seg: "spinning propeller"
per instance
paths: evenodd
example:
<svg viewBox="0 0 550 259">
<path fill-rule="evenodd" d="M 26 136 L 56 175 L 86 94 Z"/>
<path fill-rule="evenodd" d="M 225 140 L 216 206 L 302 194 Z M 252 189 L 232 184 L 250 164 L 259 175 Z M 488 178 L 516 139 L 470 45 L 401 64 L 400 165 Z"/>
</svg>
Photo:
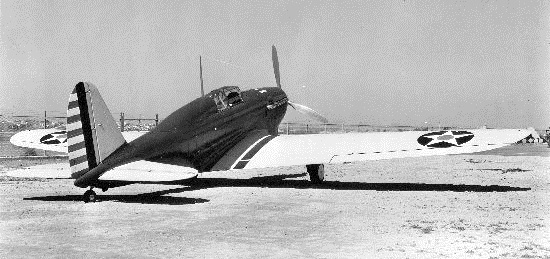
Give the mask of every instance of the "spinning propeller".
<svg viewBox="0 0 550 259">
<path fill-rule="evenodd" d="M 328 120 L 317 112 L 307 106 L 296 103 L 290 102 L 292 101 L 287 101 L 289 105 L 297 111 L 318 121 L 324 123 L 328 123 Z M 277 52 L 275 46 L 272 46 L 272 58 L 274 71 L 277 87 L 281 88 L 280 77 L 279 64 Z"/>
</svg>

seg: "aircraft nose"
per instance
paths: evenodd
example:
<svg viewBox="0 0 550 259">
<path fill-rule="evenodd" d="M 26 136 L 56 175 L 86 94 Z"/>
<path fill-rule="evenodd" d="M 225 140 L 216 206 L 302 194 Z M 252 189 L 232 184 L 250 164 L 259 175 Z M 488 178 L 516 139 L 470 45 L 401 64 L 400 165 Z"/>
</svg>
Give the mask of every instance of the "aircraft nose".
<svg viewBox="0 0 550 259">
<path fill-rule="evenodd" d="M 268 92 L 268 96 L 267 101 L 268 99 L 268 104 L 267 108 L 270 109 L 270 110 L 282 105 L 286 105 L 288 99 L 285 92 L 282 89 L 278 88 L 270 88 Z"/>
<path fill-rule="evenodd" d="M 275 101 L 283 99 L 288 97 L 287 96 L 286 93 L 280 88 L 272 88 L 270 92 L 270 95 Z"/>
</svg>

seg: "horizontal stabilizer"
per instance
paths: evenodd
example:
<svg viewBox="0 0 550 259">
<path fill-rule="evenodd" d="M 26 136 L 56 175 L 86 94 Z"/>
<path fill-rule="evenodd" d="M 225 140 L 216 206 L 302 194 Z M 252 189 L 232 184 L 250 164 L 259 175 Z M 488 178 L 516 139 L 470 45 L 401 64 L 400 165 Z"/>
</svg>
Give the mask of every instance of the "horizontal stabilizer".
<svg viewBox="0 0 550 259">
<path fill-rule="evenodd" d="M 120 166 L 108 171 L 99 178 L 99 181 L 112 181 L 150 183 L 158 183 L 179 181 L 188 179 L 198 176 L 198 171 L 192 168 L 165 164 L 141 160 Z M 59 179 L 71 179 L 71 171 L 68 163 L 59 163 L 57 164 L 52 164 L 32 166 L 27 168 L 12 170 L 6 172 L 7 176 L 15 177 L 34 178 Z"/>
<path fill-rule="evenodd" d="M 101 176 L 99 180 L 125 181 L 132 182 L 169 182 L 183 180 L 192 178 L 198 176 L 198 170 L 188 167 L 172 165 L 141 160 L 120 166 L 108 171 Z"/>
<path fill-rule="evenodd" d="M 59 179 L 70 179 L 71 175 L 70 168 L 68 163 L 59 163 L 57 164 L 50 164 L 33 166 L 25 168 L 12 170 L 8 170 L 6 173 L 7 176 L 15 177 L 34 178 Z"/>
</svg>

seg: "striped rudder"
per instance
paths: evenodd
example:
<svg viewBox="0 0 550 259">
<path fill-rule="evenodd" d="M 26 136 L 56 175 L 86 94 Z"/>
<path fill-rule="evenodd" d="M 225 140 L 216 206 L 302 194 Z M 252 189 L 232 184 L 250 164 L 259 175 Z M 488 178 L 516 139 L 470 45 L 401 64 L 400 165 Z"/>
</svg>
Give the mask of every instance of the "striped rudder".
<svg viewBox="0 0 550 259">
<path fill-rule="evenodd" d="M 94 168 L 125 142 L 124 138 L 118 129 L 117 125 L 95 86 L 90 83 L 84 83 L 82 82 L 77 84 L 70 95 L 67 114 L 67 139 L 69 159 L 72 175 L 73 178 L 78 178 L 88 171 Z"/>
</svg>

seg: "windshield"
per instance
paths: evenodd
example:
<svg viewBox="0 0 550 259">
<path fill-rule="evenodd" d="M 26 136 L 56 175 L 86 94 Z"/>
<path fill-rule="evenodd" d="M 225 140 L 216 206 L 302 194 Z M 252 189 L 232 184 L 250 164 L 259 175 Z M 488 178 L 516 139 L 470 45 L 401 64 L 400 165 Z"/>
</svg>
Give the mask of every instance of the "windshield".
<svg viewBox="0 0 550 259">
<path fill-rule="evenodd" d="M 212 96 L 215 102 L 217 107 L 220 111 L 225 109 L 230 108 L 244 101 L 242 99 L 241 97 L 240 90 L 237 86 L 226 86 L 213 93 Z"/>
</svg>

